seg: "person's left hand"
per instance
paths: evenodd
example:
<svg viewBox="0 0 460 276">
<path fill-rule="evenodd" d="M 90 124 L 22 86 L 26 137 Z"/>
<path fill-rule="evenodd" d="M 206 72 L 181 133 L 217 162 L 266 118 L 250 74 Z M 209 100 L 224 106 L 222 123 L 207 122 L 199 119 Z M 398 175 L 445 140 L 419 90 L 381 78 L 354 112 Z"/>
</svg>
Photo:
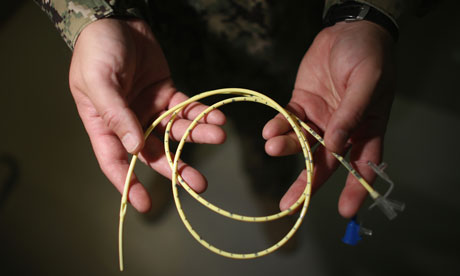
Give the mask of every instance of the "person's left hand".
<svg viewBox="0 0 460 276">
<path fill-rule="evenodd" d="M 313 157 L 315 164 L 313 186 L 313 191 L 321 186 L 337 168 L 339 163 L 328 151 L 344 154 L 350 149 L 350 162 L 367 181 L 371 183 L 375 180 L 375 174 L 367 164 L 368 160 L 378 164 L 381 160 L 384 135 L 393 98 L 393 76 L 392 57 L 393 39 L 386 30 L 376 24 L 366 21 L 349 23 L 338 23 L 321 31 L 317 36 L 301 62 L 292 96 L 287 108 L 305 122 L 324 135 L 326 147 L 319 147 L 315 152 Z M 285 119 L 278 115 L 267 123 L 263 131 L 263 136 L 267 140 L 265 149 L 269 155 L 278 156 L 292 154 L 300 151 L 300 145 L 294 133 Z M 339 213 L 344 217 L 350 217 L 356 214 L 368 193 L 350 173 L 338 203 Z M 283 211 L 293 204 L 303 192 L 306 182 L 306 172 L 302 172 L 280 202 L 280 207 Z M 309 141 L 315 143 L 314 139 L 309 135 Z"/>
</svg>

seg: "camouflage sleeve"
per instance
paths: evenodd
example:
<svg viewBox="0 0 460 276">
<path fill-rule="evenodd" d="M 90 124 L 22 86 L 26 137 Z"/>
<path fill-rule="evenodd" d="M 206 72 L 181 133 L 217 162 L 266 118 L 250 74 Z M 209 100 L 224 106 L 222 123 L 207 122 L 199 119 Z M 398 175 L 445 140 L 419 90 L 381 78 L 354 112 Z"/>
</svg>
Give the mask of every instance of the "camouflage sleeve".
<svg viewBox="0 0 460 276">
<path fill-rule="evenodd" d="M 148 19 L 147 13 L 146 2 L 142 0 L 34 0 L 50 18 L 64 40 L 72 51 L 76 41 L 81 31 L 90 23 L 102 18 L 113 17 L 131 17 Z"/>
</svg>

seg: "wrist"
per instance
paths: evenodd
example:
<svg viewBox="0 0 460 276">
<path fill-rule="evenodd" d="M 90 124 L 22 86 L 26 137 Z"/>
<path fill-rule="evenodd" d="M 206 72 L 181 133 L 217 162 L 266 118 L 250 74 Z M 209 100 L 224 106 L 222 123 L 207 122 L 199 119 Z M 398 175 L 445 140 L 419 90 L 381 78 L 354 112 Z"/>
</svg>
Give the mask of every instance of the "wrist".
<svg viewBox="0 0 460 276">
<path fill-rule="evenodd" d="M 327 4 L 323 20 L 324 26 L 327 27 L 331 26 L 339 22 L 345 22 L 347 23 L 363 21 L 368 21 L 378 25 L 389 33 L 396 42 L 399 34 L 399 28 L 394 18 L 386 13 L 375 7 L 362 1 L 343 1 L 328 1 L 325 3 Z M 335 3 L 330 6 L 331 2 Z"/>
<path fill-rule="evenodd" d="M 367 37 L 367 39 L 372 38 L 379 42 L 379 44 L 384 45 L 391 47 L 395 46 L 395 41 L 391 34 L 385 28 L 380 25 L 370 21 L 364 20 L 358 21 L 352 24 L 348 22 L 343 21 L 337 23 L 329 28 L 334 28 L 334 32 L 345 32 L 349 35 L 354 34 L 356 38 L 361 37 Z M 359 43 L 356 40 L 355 43 Z"/>
</svg>

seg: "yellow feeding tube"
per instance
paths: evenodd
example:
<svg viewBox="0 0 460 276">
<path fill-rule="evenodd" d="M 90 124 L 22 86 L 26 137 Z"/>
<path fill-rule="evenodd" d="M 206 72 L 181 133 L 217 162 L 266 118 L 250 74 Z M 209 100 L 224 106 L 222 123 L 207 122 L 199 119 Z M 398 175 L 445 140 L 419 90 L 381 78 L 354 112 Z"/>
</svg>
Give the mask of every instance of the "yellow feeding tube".
<svg viewBox="0 0 460 276">
<path fill-rule="evenodd" d="M 146 131 L 144 136 L 145 140 L 157 125 L 167 116 L 171 116 L 166 128 L 164 138 L 165 153 L 172 171 L 172 187 L 174 200 L 180 217 L 186 228 L 197 241 L 206 248 L 215 253 L 226 257 L 238 259 L 248 259 L 260 257 L 271 253 L 285 244 L 296 232 L 303 220 L 309 206 L 312 180 L 313 176 L 313 165 L 312 152 L 306 138 L 301 129 L 304 129 L 324 145 L 323 138 L 305 123 L 301 121 L 294 115 L 287 111 L 272 99 L 258 92 L 246 89 L 236 88 L 226 88 L 201 93 L 181 103 L 170 109 L 157 118 Z M 286 210 L 272 215 L 255 217 L 236 214 L 218 207 L 205 199 L 192 190 L 189 186 L 180 176 L 178 172 L 178 162 L 187 137 L 197 124 L 199 120 L 218 107 L 235 102 L 243 102 L 241 101 L 253 102 L 269 106 L 284 116 L 290 124 L 296 134 L 302 149 L 305 161 L 307 181 L 304 191 L 297 201 Z M 192 197 L 211 210 L 223 216 L 236 220 L 247 222 L 266 222 L 281 218 L 291 213 L 301 207 L 299 216 L 291 229 L 280 241 L 268 248 L 257 252 L 249 253 L 233 253 L 222 250 L 204 240 L 192 227 L 183 210 L 178 194 L 179 183 Z M 189 104 L 214 95 L 229 95 L 229 97 L 210 106 L 196 117 L 185 132 L 179 143 L 173 161 L 169 148 L 169 132 L 177 114 Z M 123 271 L 123 250 L 122 246 L 123 230 L 123 224 L 126 213 L 128 195 L 130 182 L 137 159 L 137 155 L 133 155 L 126 179 L 120 206 L 119 237 L 119 254 L 120 270 Z M 370 194 L 373 199 L 381 197 L 342 156 L 332 153 L 336 158 L 352 173 Z"/>
</svg>

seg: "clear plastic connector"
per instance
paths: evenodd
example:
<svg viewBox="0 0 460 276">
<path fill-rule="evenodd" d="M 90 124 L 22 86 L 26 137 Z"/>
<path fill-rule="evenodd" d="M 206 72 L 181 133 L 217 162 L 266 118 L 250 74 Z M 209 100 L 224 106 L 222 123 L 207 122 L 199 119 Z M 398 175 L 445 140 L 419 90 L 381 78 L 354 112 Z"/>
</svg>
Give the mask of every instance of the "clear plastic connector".
<svg viewBox="0 0 460 276">
<path fill-rule="evenodd" d="M 397 216 L 397 211 L 402 212 L 405 208 L 405 203 L 394 200 L 388 198 L 388 196 L 394 188 L 394 183 L 384 171 L 388 164 L 382 163 L 378 166 L 373 163 L 369 160 L 368 164 L 385 182 L 389 183 L 390 187 L 389 188 L 384 195 L 377 197 L 374 202 L 368 209 L 372 209 L 374 206 L 378 206 L 381 211 L 391 220 Z"/>
<path fill-rule="evenodd" d="M 370 207 L 371 208 L 375 207 L 373 206 L 378 206 L 381 211 L 391 220 L 397 217 L 397 213 L 396 211 L 403 211 L 405 207 L 405 204 L 401 202 L 389 199 L 384 196 L 379 196 Z"/>
</svg>

